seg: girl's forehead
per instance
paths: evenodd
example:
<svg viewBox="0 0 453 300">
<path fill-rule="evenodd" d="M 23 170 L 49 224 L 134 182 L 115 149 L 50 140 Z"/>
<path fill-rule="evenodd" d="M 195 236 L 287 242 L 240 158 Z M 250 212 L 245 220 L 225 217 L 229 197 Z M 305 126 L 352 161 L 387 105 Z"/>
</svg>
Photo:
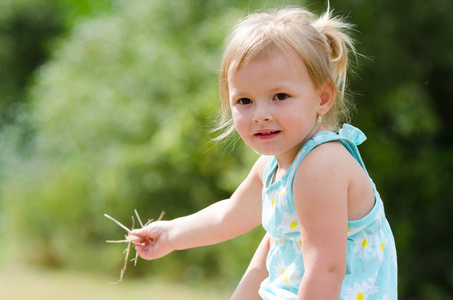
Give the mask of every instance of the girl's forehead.
<svg viewBox="0 0 453 300">
<path fill-rule="evenodd" d="M 239 71 L 251 65 L 265 65 L 269 67 L 284 67 L 292 69 L 294 67 L 301 67 L 305 69 L 306 67 L 304 60 L 294 51 L 284 51 L 277 49 L 273 49 L 272 51 L 268 51 L 252 57 L 252 56 L 237 58 L 232 59 L 229 65 L 228 70 L 228 78 L 232 77 Z"/>
</svg>

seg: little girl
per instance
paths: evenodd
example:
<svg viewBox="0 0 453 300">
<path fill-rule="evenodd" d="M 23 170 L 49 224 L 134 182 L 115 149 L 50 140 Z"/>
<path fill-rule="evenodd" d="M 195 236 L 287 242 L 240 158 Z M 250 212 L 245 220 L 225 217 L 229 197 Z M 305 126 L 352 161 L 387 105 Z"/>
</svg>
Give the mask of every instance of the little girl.
<svg viewBox="0 0 453 300">
<path fill-rule="evenodd" d="M 223 58 L 220 73 L 220 85 L 223 114 L 224 137 L 236 130 L 247 145 L 262 155 L 257 161 L 247 177 L 229 199 L 218 202 L 192 215 L 169 221 L 160 221 L 131 232 L 138 254 L 145 259 L 156 259 L 176 250 L 218 243 L 247 232 L 261 224 L 267 231 L 232 299 L 344 299 L 397 300 L 397 266 L 395 245 L 391 230 L 385 216 L 382 201 L 366 170 L 357 148 L 366 138 L 359 129 L 346 124 L 336 133 L 341 119 L 347 111 L 344 96 L 349 52 L 356 54 L 347 32 L 350 26 L 339 19 L 333 18 L 329 10 L 319 18 L 301 8 L 284 8 L 276 11 L 252 14 L 237 24 L 230 36 Z"/>
</svg>

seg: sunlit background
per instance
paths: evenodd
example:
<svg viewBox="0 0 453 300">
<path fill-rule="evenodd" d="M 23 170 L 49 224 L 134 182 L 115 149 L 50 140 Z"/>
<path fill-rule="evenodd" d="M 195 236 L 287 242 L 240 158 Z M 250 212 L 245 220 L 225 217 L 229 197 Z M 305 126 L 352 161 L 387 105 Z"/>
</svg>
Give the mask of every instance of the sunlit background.
<svg viewBox="0 0 453 300">
<path fill-rule="evenodd" d="M 260 228 L 234 240 L 218 245 L 176 252 L 154 262 L 139 260 L 136 268 L 130 262 L 121 284 L 114 286 L 107 282 L 118 280 L 123 265 L 125 244 L 106 244 L 106 240 L 123 239 L 125 231 L 102 215 L 106 212 L 127 226 L 132 226 L 131 216 L 136 208 L 144 220 L 157 218 L 164 209 L 166 220 L 192 213 L 218 200 L 227 198 L 246 175 L 257 156 L 241 144 L 212 142 L 219 106 L 217 76 L 224 39 L 235 22 L 247 12 L 281 5 L 282 1 L 194 0 L 1 0 L 0 8 L 0 299 L 121 299 L 145 296 L 150 299 L 227 299 L 242 275 L 264 231 Z M 360 148 L 369 172 L 378 186 L 396 239 L 399 258 L 399 299 L 453 299 L 453 183 L 453 117 L 453 2 L 449 0 L 422 0 L 406 1 L 384 0 L 330 0 L 334 11 L 356 25 L 354 34 L 360 54 L 355 75 L 349 79 L 357 108 L 353 124 L 364 131 L 369 138 Z M 283 3 L 306 6 L 317 14 L 325 11 L 326 1 L 300 1 L 283 1 Z"/>
</svg>

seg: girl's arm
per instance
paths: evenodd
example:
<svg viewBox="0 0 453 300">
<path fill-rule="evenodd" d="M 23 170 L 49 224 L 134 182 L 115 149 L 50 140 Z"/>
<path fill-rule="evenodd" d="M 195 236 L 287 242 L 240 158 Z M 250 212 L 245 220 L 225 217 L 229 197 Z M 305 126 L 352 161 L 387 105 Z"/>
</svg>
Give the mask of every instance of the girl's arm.
<svg viewBox="0 0 453 300">
<path fill-rule="evenodd" d="M 218 243 L 232 238 L 249 231 L 257 226 L 261 223 L 261 212 L 262 174 L 268 157 L 260 157 L 255 164 L 247 177 L 233 194 L 230 199 L 220 201 L 194 214 L 169 221 L 154 222 L 144 228 L 132 231 L 130 234 L 137 237 L 134 241 L 138 254 L 145 259 L 155 259 L 163 256 L 173 251 Z"/>
<path fill-rule="evenodd" d="M 268 277 L 268 273 L 266 267 L 266 258 L 270 248 L 270 237 L 268 232 L 264 237 L 254 255 L 244 275 L 230 300 L 241 300 L 245 299 L 250 300 L 262 300 L 258 293 L 259 288 L 261 283 L 264 279 Z"/>
<path fill-rule="evenodd" d="M 299 167 L 294 180 L 294 200 L 300 224 L 305 272 L 301 282 L 298 294 L 298 300 L 320 299 L 327 300 L 340 298 L 341 286 L 346 270 L 346 253 L 348 218 L 348 210 L 347 206 L 349 179 L 347 166 L 343 162 L 346 154 L 341 150 L 342 145 L 335 143 L 328 143 L 318 147 L 308 154 Z"/>
</svg>

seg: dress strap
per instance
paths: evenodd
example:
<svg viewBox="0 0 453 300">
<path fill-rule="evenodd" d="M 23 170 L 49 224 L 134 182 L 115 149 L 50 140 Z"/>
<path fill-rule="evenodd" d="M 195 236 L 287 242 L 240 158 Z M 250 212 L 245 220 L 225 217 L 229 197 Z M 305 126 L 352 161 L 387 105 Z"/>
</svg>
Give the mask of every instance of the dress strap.
<svg viewBox="0 0 453 300">
<path fill-rule="evenodd" d="M 358 150 L 357 146 L 363 143 L 366 139 L 365 134 L 359 129 L 355 127 L 348 124 L 344 124 L 342 128 L 339 132 L 338 135 L 340 141 L 360 164 L 364 170 L 368 173 L 366 170 L 364 163 Z"/>
<path fill-rule="evenodd" d="M 368 173 L 358 150 L 357 146 L 364 142 L 366 138 L 365 134 L 359 129 L 353 126 L 348 124 L 344 124 L 340 130 L 338 134 L 330 131 L 323 131 L 316 134 L 308 141 L 302 146 L 297 155 L 291 167 L 288 171 L 292 173 L 295 173 L 300 163 L 307 154 L 312 150 L 318 146 L 324 143 L 332 141 L 340 141 L 357 161 L 358 161 L 367 174 L 368 176 Z"/>
</svg>

